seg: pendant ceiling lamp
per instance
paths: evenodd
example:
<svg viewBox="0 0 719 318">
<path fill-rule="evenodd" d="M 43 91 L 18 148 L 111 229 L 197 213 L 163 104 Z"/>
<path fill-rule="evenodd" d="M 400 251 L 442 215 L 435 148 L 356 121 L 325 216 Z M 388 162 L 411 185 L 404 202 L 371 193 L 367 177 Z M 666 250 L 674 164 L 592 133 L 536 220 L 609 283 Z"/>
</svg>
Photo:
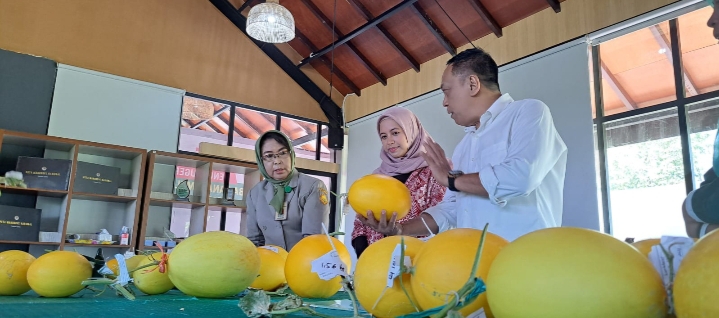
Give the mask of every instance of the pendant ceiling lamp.
<svg viewBox="0 0 719 318">
<path fill-rule="evenodd" d="M 264 3 L 256 5 L 250 10 L 247 20 L 246 28 L 246 32 L 253 38 L 260 41 L 270 43 L 287 43 L 295 37 L 295 24 L 294 19 L 289 10 L 279 4 L 279 0 L 269 0 Z"/>
</svg>

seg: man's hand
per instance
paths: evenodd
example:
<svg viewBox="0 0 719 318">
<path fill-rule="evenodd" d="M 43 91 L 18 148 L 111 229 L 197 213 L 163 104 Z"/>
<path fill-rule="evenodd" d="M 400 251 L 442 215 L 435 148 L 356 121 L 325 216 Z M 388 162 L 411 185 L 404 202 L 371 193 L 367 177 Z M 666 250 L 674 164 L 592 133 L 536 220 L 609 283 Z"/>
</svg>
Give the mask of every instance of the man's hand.
<svg viewBox="0 0 719 318">
<path fill-rule="evenodd" d="M 421 154 L 427 163 L 433 175 L 437 182 L 446 187 L 448 186 L 448 175 L 452 168 L 443 150 L 439 144 L 430 140 L 424 144 L 425 148 L 425 152 Z"/>
<path fill-rule="evenodd" d="M 385 210 L 381 210 L 381 216 L 379 221 L 375 218 L 372 211 L 367 211 L 367 216 L 365 219 L 361 214 L 357 214 L 357 217 L 360 221 L 363 224 L 386 236 L 396 235 L 400 232 L 401 226 L 396 223 L 397 213 L 394 211 L 392 216 L 388 221 L 387 219 Z"/>
</svg>

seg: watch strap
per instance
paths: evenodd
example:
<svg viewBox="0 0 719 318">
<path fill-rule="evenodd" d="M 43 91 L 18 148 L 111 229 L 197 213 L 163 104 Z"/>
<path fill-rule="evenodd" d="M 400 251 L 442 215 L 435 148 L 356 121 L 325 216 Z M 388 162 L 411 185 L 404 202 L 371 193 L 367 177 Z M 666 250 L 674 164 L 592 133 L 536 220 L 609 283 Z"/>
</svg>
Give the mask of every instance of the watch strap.
<svg viewBox="0 0 719 318">
<path fill-rule="evenodd" d="M 457 188 L 456 190 L 455 183 L 455 176 L 449 176 L 448 179 L 448 189 L 451 191 L 455 192 L 459 192 Z"/>
</svg>

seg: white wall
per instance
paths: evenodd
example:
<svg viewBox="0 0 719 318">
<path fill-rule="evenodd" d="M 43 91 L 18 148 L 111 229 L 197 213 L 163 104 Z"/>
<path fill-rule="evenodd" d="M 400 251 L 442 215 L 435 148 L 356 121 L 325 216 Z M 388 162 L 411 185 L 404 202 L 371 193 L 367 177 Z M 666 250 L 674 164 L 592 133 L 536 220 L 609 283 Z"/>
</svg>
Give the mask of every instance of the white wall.
<svg viewBox="0 0 719 318">
<path fill-rule="evenodd" d="M 184 91 L 172 88 L 61 64 L 59 64 L 48 130 L 48 135 L 155 150 L 177 152 L 178 135 L 182 103 Z"/>
<path fill-rule="evenodd" d="M 503 92 L 508 93 L 516 100 L 527 98 L 534 98 L 544 101 L 549 107 L 554 118 L 554 123 L 569 149 L 564 194 L 565 201 L 564 208 L 563 225 L 599 229 L 599 213 L 597 195 L 591 108 L 587 45 L 582 41 L 575 41 L 500 68 L 500 85 Z M 347 183 L 348 187 L 357 179 L 372 172 L 380 163 L 379 154 L 381 146 L 376 130 L 376 120 L 380 113 L 376 113 L 349 123 L 349 136 L 346 148 L 348 152 L 347 171 Z M 442 93 L 437 90 L 398 105 L 412 110 L 417 116 L 433 138 L 442 146 L 449 157 L 464 134 L 463 128 L 456 125 L 442 106 Z M 354 212 L 349 209 L 345 221 L 345 243 L 351 250 L 351 232 L 353 228 Z"/>
</svg>

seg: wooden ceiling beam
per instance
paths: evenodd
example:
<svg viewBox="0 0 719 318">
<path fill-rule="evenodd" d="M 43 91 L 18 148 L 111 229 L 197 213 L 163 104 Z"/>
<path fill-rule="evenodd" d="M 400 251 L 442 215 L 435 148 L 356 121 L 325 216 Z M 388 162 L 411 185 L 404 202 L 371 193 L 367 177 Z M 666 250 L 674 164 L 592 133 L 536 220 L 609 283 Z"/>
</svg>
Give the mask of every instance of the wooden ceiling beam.
<svg viewBox="0 0 719 318">
<path fill-rule="evenodd" d="M 452 56 L 456 56 L 456 49 L 441 31 L 435 22 L 431 19 L 427 13 L 418 3 L 414 3 L 411 7 L 414 12 L 419 15 L 421 19 L 424 24 L 440 43 Z"/>
<path fill-rule="evenodd" d="M 247 0 L 236 10 L 241 13 L 243 11 L 255 1 L 256 0 Z"/>
<path fill-rule="evenodd" d="M 561 11 L 561 6 L 559 2 L 559 0 L 546 0 L 548 3 L 556 13 L 562 12 Z"/>
<path fill-rule="evenodd" d="M 411 55 L 396 39 L 389 31 L 380 24 L 375 25 L 384 38 L 402 57 L 416 72 L 420 72 L 420 65 Z M 370 11 L 358 0 L 347 0 L 349 3 L 365 20 L 370 21 L 374 18 Z"/>
<path fill-rule="evenodd" d="M 315 59 L 332 51 L 336 47 L 349 42 L 352 39 L 358 36 L 367 30 L 376 26 L 383 21 L 387 19 L 403 9 L 410 6 L 419 0 L 404 0 L 375 18 L 344 36 L 340 36 L 340 38 L 333 43 L 331 43 L 318 51 L 313 53 L 308 57 L 302 60 L 299 65 L 300 66 L 304 65 Z M 301 0 L 305 2 L 309 0 Z"/>
<path fill-rule="evenodd" d="M 655 40 L 662 50 L 664 54 L 669 61 L 671 65 L 673 60 L 671 44 L 669 42 L 661 32 L 656 24 L 649 27 L 649 28 Z M 693 81 L 689 75 L 685 70 L 682 70 L 683 78 L 684 85 L 687 91 L 688 95 L 693 96 L 699 95 L 695 85 Z"/>
<path fill-rule="evenodd" d="M 479 14 L 481 18 L 490 29 L 498 38 L 503 36 L 501 27 L 490 13 L 486 8 L 481 2 L 480 0 L 469 0 L 470 3 L 478 14 Z"/>
<path fill-rule="evenodd" d="M 385 86 L 387 85 L 387 80 L 375 66 L 361 53 L 359 49 L 347 40 L 345 43 L 350 50 L 359 60 L 364 67 L 381 83 Z M 325 16 L 317 6 L 310 0 L 300 0 L 320 21 L 331 33 L 333 28 L 330 23 L 332 20 Z M 340 38 L 345 38 L 345 35 L 335 28 L 334 28 L 334 33 Z M 304 61 L 313 58 L 315 53 L 311 53 L 309 57 L 303 60 Z M 307 64 L 302 62 L 297 66 L 300 67 Z M 322 55 L 315 57 L 318 58 Z"/>
<path fill-rule="evenodd" d="M 334 74 L 353 92 L 358 96 L 362 95 L 361 94 L 361 90 L 341 71 L 336 66 L 334 69 Z M 318 48 L 302 33 L 296 28 L 295 34 L 298 39 L 313 52 L 317 51 Z M 332 69 L 332 62 L 324 56 L 319 59 L 324 64 L 329 68 Z"/>
<path fill-rule="evenodd" d="M 203 120 L 202 120 L 196 124 L 190 126 L 190 128 L 192 128 L 194 129 L 211 120 L 219 115 L 226 110 L 230 108 L 230 106 L 228 105 L 224 105 L 224 106 L 214 112 L 213 117 Z"/>
<path fill-rule="evenodd" d="M 318 135 L 316 132 L 312 132 L 302 137 L 292 140 L 292 142 L 293 146 L 297 147 L 316 140 Z M 320 135 L 320 138 L 327 136 L 328 132 L 328 128 L 323 128 Z"/>
<path fill-rule="evenodd" d="M 602 79 L 606 80 L 610 87 L 628 110 L 633 110 L 638 108 L 636 104 L 631 97 L 621 85 L 609 70 L 605 64 L 601 62 Z"/>
</svg>

